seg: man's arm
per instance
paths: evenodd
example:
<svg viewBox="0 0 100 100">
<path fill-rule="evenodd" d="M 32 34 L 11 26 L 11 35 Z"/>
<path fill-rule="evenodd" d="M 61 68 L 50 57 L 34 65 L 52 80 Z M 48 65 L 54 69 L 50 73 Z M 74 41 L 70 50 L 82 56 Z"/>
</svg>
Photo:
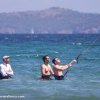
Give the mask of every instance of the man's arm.
<svg viewBox="0 0 100 100">
<path fill-rule="evenodd" d="M 60 66 L 61 65 L 55 65 L 57 66 L 53 66 L 58 70 L 61 70 L 62 71 L 68 68 L 69 66 L 68 65 L 64 65 Z"/>
<path fill-rule="evenodd" d="M 9 67 L 9 71 L 5 72 L 9 75 L 13 75 L 14 73 L 10 65 Z"/>
<path fill-rule="evenodd" d="M 68 65 L 68 66 L 72 66 L 78 62 L 76 61 L 75 59 L 71 61 Z"/>
<path fill-rule="evenodd" d="M 2 75 L 3 76 L 7 76 L 7 74 L 5 70 L 0 66 L 0 71 Z"/>
<path fill-rule="evenodd" d="M 54 73 L 51 66 L 50 67 L 50 72 L 53 76 Z"/>
<path fill-rule="evenodd" d="M 41 71 L 42 75 L 45 75 L 45 68 L 43 64 L 41 67 Z"/>
</svg>

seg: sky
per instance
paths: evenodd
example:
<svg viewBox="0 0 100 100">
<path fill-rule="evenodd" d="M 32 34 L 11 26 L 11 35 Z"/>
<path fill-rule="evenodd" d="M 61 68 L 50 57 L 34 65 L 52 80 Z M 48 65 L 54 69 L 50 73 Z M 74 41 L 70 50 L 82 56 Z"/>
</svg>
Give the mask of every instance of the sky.
<svg viewBox="0 0 100 100">
<path fill-rule="evenodd" d="M 100 0 L 0 0 L 0 13 L 5 12 L 14 12 L 25 11 L 32 10 L 36 11 L 37 10 L 41 10 L 46 9 L 52 7 L 58 7 L 70 9 L 75 10 L 80 12 L 93 13 L 99 13 L 100 15 Z"/>
</svg>

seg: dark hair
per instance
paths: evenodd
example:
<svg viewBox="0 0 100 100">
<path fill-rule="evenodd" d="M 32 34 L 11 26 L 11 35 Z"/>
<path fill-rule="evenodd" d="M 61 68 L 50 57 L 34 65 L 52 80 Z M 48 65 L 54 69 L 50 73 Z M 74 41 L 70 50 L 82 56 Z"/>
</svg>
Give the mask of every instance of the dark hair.
<svg viewBox="0 0 100 100">
<path fill-rule="evenodd" d="M 52 61 L 55 65 L 55 61 L 57 57 L 55 57 Z"/>
<path fill-rule="evenodd" d="M 45 60 L 48 55 L 45 55 L 45 57 L 44 55 L 42 59 L 45 63 Z"/>
</svg>

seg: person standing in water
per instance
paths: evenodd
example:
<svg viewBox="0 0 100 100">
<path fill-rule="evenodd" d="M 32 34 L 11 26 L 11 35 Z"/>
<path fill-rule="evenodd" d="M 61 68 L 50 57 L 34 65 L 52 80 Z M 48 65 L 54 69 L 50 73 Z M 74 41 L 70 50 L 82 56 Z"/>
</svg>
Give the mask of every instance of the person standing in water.
<svg viewBox="0 0 100 100">
<path fill-rule="evenodd" d="M 50 61 L 50 59 L 48 55 L 44 55 L 46 56 L 43 56 L 43 59 L 42 57 L 44 64 L 42 64 L 41 69 L 41 79 L 46 80 L 51 80 L 50 75 L 51 77 L 54 73 L 49 63 Z"/>
<path fill-rule="evenodd" d="M 63 80 L 64 78 L 63 71 L 65 70 L 77 62 L 76 60 L 72 60 L 69 64 L 64 65 L 60 65 L 60 59 L 56 57 L 56 59 L 55 57 L 52 61 L 54 65 L 53 69 L 54 73 L 54 76 L 56 80 Z"/>
<path fill-rule="evenodd" d="M 10 57 L 11 56 L 3 56 L 3 62 L 4 63 L 0 64 L 0 79 L 7 79 L 12 78 L 10 77 L 14 74 L 10 64 L 9 65 Z"/>
</svg>

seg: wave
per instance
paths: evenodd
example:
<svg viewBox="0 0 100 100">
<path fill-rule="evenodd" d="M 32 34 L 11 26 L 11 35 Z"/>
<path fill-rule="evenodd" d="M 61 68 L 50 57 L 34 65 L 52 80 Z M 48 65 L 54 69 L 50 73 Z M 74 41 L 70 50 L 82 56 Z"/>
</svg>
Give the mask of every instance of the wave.
<svg viewBox="0 0 100 100">
<path fill-rule="evenodd" d="M 6 40 L 10 38 L 6 37 L 4 39 Z"/>
<path fill-rule="evenodd" d="M 81 42 L 77 42 L 77 43 L 74 42 L 71 44 L 76 45 L 82 45 L 82 43 Z"/>
<path fill-rule="evenodd" d="M 84 60 L 100 60 L 100 58 L 84 58 Z"/>
<path fill-rule="evenodd" d="M 18 57 L 22 55 L 16 55 Z"/>
<path fill-rule="evenodd" d="M 56 52 L 56 54 L 60 52 L 56 51 L 54 51 L 55 54 Z"/>
</svg>

